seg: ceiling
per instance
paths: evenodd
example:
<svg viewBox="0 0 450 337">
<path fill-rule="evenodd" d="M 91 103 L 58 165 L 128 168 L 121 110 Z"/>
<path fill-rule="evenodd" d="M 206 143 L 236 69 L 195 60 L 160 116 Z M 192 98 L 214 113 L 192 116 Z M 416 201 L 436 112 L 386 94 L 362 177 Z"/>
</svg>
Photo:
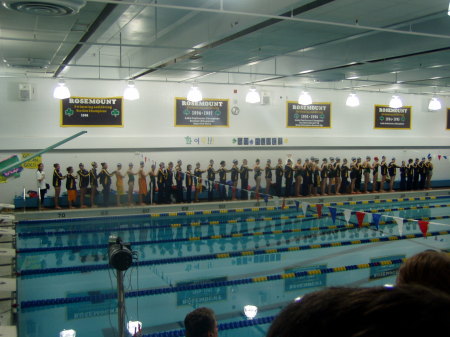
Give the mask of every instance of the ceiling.
<svg viewBox="0 0 450 337">
<path fill-rule="evenodd" d="M 113 0 L 0 0 L 0 61 L 0 77 L 60 77 L 70 79 L 95 79 L 184 82 L 246 85 L 321 88 L 341 90 L 354 88 L 358 90 L 450 95 L 450 18 L 447 14 L 449 0 L 251 0 L 153 0 L 127 1 Z"/>
</svg>

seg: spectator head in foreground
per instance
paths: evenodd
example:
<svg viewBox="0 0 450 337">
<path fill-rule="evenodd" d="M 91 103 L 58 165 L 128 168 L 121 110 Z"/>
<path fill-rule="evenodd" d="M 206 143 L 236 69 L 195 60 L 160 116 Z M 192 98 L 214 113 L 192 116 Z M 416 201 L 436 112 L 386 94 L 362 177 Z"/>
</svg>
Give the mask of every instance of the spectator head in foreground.
<svg viewBox="0 0 450 337">
<path fill-rule="evenodd" d="M 214 311 L 206 307 L 202 307 L 198 308 L 186 315 L 184 322 L 185 327 L 186 331 L 186 337 L 218 337 L 218 331 L 217 322 L 215 316 Z"/>
<path fill-rule="evenodd" d="M 335 336 L 358 337 L 391 337 L 406 336 L 410 337 L 439 336 L 444 331 L 449 331 L 450 325 L 448 318 L 450 314 L 450 297 L 439 291 L 418 286 L 404 286 L 392 288 L 381 287 L 363 288 L 330 288 L 307 294 L 298 301 L 290 304 L 277 316 L 270 327 L 266 337 L 324 337 Z"/>
<path fill-rule="evenodd" d="M 407 259 L 400 268 L 397 278 L 397 284 L 402 285 L 417 284 L 425 287 L 434 288 L 450 295 L 450 257 L 447 253 L 431 250 L 426 250 Z"/>
</svg>

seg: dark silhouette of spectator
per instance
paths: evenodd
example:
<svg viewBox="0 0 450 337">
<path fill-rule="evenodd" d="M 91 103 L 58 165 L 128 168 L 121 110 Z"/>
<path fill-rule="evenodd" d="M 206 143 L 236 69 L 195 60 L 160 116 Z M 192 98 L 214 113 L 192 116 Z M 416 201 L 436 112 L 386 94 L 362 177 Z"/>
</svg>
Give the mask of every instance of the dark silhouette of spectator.
<svg viewBox="0 0 450 337">
<path fill-rule="evenodd" d="M 277 316 L 270 327 L 266 337 L 324 337 L 335 336 L 358 337 L 396 337 L 401 336 L 416 337 L 445 335 L 444 331 L 449 331 L 450 297 L 440 291 L 418 286 L 405 286 L 392 288 L 381 287 L 363 288 L 330 288 L 307 294 L 298 301 L 290 304 Z"/>
<path fill-rule="evenodd" d="M 184 322 L 185 327 L 186 331 L 186 337 L 218 337 L 218 331 L 217 322 L 215 316 L 214 311 L 210 309 L 205 307 L 201 307 L 193 311 L 186 315 Z"/>
<path fill-rule="evenodd" d="M 399 285 L 416 284 L 437 289 L 450 295 L 450 256 L 447 254 L 442 252 L 431 250 L 426 250 L 407 259 L 405 263 L 400 267 L 397 279 L 397 284 Z"/>
</svg>

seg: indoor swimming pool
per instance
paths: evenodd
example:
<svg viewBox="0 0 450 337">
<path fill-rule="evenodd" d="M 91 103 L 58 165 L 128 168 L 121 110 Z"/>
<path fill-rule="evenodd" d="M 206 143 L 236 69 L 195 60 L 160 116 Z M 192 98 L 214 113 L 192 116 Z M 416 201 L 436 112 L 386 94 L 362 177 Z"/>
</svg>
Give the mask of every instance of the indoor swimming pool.
<svg viewBox="0 0 450 337">
<path fill-rule="evenodd" d="M 58 336 L 62 329 L 75 329 L 77 336 L 117 336 L 116 272 L 108 264 L 108 237 L 115 234 L 130 243 L 136 257 L 132 267 L 125 272 L 126 308 L 126 321 L 142 321 L 144 336 L 167 337 L 182 335 L 183 319 L 188 312 L 200 306 L 211 307 L 216 313 L 221 337 L 263 336 L 274 317 L 287 303 L 304 294 L 328 286 L 375 286 L 395 283 L 396 270 L 403 259 L 427 249 L 450 250 L 450 196 L 433 196 L 410 198 L 327 203 L 308 203 L 302 200 L 284 207 L 262 207 L 166 213 L 156 213 L 126 216 L 20 221 L 17 226 L 18 324 L 20 337 Z M 258 306 L 256 318 L 248 319 L 244 314 L 244 305 Z"/>
</svg>

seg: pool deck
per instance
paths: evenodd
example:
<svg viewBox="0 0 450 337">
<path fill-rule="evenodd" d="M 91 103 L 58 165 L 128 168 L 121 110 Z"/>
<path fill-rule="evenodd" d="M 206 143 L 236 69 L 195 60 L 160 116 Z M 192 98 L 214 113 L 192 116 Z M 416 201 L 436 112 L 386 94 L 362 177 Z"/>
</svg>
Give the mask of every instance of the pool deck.
<svg viewBox="0 0 450 337">
<path fill-rule="evenodd" d="M 278 207 L 282 205 L 284 199 L 275 197 L 267 202 L 254 200 L 249 200 L 227 201 L 223 202 L 219 201 L 161 205 L 132 206 L 99 208 L 68 209 L 56 210 L 30 210 L 16 209 L 14 214 L 17 221 L 26 220 L 59 219 L 84 218 L 111 216 L 135 215 L 165 213 L 185 212 L 205 210 L 222 210 L 263 207 Z M 311 204 L 320 203 L 346 202 L 370 200 L 377 200 L 390 202 L 393 199 L 403 199 L 425 197 L 450 196 L 450 189 L 432 189 L 434 190 L 416 191 L 402 191 L 378 193 L 369 193 L 304 197 L 297 198 L 293 197 L 285 199 L 285 206 L 295 205 L 295 201 L 306 202 Z"/>
</svg>

